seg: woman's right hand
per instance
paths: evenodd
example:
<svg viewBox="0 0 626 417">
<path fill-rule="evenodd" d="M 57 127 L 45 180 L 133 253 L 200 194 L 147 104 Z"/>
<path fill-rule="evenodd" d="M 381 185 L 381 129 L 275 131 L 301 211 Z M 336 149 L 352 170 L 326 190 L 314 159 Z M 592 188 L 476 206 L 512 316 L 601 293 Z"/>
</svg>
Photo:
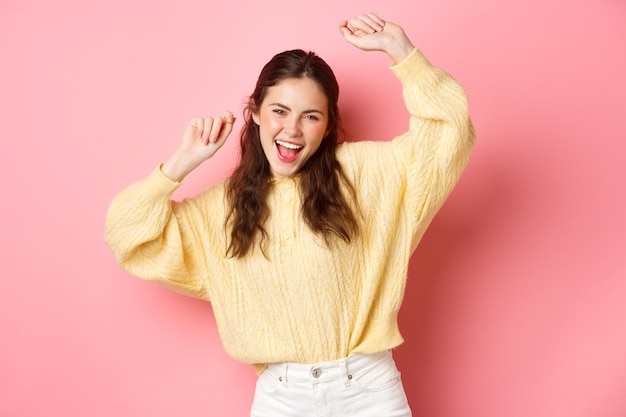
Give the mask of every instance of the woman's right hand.
<svg viewBox="0 0 626 417">
<path fill-rule="evenodd" d="M 201 163 L 210 158 L 221 148 L 232 131 L 235 120 L 236 120 L 231 112 L 226 111 L 220 116 L 214 117 L 196 118 L 191 120 L 184 131 L 182 141 L 180 146 L 167 162 L 162 165 L 161 169 L 164 175 L 173 181 L 179 182 L 189 173 L 199 166 Z"/>
<path fill-rule="evenodd" d="M 374 13 L 366 13 L 358 16 L 349 20 L 341 20 L 339 23 L 339 31 L 347 41 L 358 48 L 366 51 L 377 50 L 386 52 L 391 58 L 394 64 L 402 62 L 415 48 L 401 27 L 391 22 L 382 19 Z"/>
</svg>

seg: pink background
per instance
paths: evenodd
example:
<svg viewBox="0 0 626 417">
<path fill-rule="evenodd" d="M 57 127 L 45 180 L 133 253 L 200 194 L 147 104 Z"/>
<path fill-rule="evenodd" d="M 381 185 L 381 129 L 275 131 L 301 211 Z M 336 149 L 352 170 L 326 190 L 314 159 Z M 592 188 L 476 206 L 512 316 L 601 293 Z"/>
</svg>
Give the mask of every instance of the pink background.
<svg viewBox="0 0 626 417">
<path fill-rule="evenodd" d="M 360 52 L 341 40 L 335 22 L 370 9 L 402 25 L 433 63 L 448 70 L 466 86 L 479 140 L 468 169 L 412 259 L 406 301 L 400 316 L 406 343 L 395 353 L 415 416 L 444 417 L 622 417 L 626 415 L 626 315 L 625 214 L 626 4 L 621 0 L 344 1 L 291 2 L 195 1 L 156 2 L 152 1 L 2 0 L 0 7 L 0 168 L 3 181 L 0 313 L 0 416 L 247 416 L 256 378 L 251 368 L 227 358 L 218 339 L 210 305 L 133 278 L 120 269 L 103 242 L 104 215 L 109 202 L 125 185 L 146 175 L 173 151 L 188 119 L 229 109 L 239 114 L 262 66 L 275 52 L 298 47 L 318 51 L 333 67 L 343 89 L 341 102 L 348 131 L 353 138 L 389 139 L 407 124 L 398 82 L 386 68 L 388 61 L 382 54 Z M 236 140 L 231 140 L 215 159 L 190 176 L 176 196 L 190 195 L 226 175 L 235 162 Z"/>
</svg>

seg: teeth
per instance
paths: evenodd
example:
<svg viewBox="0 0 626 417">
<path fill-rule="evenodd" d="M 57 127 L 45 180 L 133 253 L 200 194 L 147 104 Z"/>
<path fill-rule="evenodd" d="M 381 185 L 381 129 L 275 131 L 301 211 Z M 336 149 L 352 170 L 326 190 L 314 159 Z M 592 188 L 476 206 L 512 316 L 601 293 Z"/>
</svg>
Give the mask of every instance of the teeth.
<svg viewBox="0 0 626 417">
<path fill-rule="evenodd" d="M 282 140 L 276 140 L 276 143 L 284 147 L 289 149 L 296 150 L 303 148 L 303 146 L 293 144 L 281 141 Z"/>
</svg>

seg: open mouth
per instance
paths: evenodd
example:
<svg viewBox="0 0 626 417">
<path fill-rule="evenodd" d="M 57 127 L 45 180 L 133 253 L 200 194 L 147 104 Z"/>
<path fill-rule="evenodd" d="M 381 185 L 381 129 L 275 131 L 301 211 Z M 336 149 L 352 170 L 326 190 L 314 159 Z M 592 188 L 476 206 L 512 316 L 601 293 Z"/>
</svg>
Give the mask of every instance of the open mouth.
<svg viewBox="0 0 626 417">
<path fill-rule="evenodd" d="M 304 147 L 304 146 L 280 140 L 274 140 L 277 148 L 278 154 L 280 160 L 287 163 L 292 162 L 296 159 L 299 153 Z"/>
</svg>

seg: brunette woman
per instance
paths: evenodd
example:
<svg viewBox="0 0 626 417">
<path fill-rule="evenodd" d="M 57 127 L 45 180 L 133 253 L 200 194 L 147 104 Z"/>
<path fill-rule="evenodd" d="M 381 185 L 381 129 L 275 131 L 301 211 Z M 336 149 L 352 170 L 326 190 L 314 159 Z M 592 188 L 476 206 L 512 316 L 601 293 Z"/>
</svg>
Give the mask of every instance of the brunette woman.
<svg viewBox="0 0 626 417">
<path fill-rule="evenodd" d="M 434 216 L 456 184 L 468 160 L 475 139 L 464 89 L 447 73 L 431 65 L 399 26 L 370 13 L 339 23 L 339 31 L 349 43 L 363 50 L 384 51 L 391 60 L 390 69 L 402 84 L 405 103 L 409 114 L 408 131 L 388 142 L 341 143 L 338 103 L 339 87 L 330 67 L 314 53 L 296 50 L 276 54 L 263 68 L 243 116 L 240 163 L 229 179 L 179 203 L 169 199 L 185 176 L 219 150 L 231 133 L 235 119 L 227 110 L 221 116 L 192 119 L 184 133 L 181 144 L 171 157 L 145 179 L 128 187 L 113 200 L 107 216 L 106 240 L 121 265 L 132 274 L 164 284 L 177 291 L 211 302 L 224 348 L 235 359 L 254 365 L 259 375 L 251 416 L 408 416 L 412 415 L 390 350 L 403 342 L 397 323 L 397 315 L 403 298 L 409 259 Z"/>
</svg>

